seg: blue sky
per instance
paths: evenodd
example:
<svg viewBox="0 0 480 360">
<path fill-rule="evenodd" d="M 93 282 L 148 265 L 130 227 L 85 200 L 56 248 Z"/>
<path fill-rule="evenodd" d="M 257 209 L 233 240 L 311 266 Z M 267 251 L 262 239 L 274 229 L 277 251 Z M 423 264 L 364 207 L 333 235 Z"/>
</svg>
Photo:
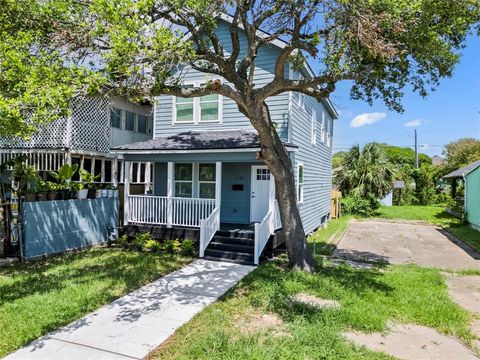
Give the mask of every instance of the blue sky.
<svg viewBox="0 0 480 360">
<path fill-rule="evenodd" d="M 424 99 L 417 94 L 407 91 L 402 102 L 405 110 L 402 114 L 390 111 L 386 108 L 382 102 L 377 102 L 371 106 L 364 102 L 350 100 L 349 94 L 350 86 L 346 83 L 338 84 L 337 90 L 332 94 L 331 99 L 341 114 L 335 125 L 334 136 L 334 151 L 346 150 L 351 146 L 358 143 L 361 145 L 372 141 L 383 142 L 400 146 L 413 146 L 414 142 L 413 131 L 417 128 L 419 144 L 423 145 L 419 150 L 429 155 L 441 155 L 445 144 L 463 137 L 472 137 L 480 139 L 480 37 L 470 37 L 467 41 L 466 48 L 461 51 L 462 57 L 454 72 L 454 76 L 442 80 L 437 90 Z M 357 117 L 353 124 L 357 126 L 367 122 L 371 123 L 357 127 L 352 127 L 352 120 Z"/>
</svg>

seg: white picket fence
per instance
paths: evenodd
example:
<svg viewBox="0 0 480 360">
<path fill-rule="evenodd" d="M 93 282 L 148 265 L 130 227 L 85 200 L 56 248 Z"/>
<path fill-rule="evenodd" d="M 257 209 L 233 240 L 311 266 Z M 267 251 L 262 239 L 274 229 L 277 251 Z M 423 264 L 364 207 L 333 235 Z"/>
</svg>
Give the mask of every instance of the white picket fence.
<svg viewBox="0 0 480 360">
<path fill-rule="evenodd" d="M 200 221 L 200 236 L 199 257 L 203 257 L 205 251 L 216 232 L 220 229 L 220 212 L 219 208 L 215 208 L 210 215 L 210 216 Z"/>
</svg>

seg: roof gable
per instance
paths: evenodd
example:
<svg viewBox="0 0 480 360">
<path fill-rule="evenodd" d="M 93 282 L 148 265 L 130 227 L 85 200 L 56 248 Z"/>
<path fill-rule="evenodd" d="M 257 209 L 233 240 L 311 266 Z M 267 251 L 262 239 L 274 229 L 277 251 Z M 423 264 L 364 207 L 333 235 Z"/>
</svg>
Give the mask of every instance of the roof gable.
<svg viewBox="0 0 480 360">
<path fill-rule="evenodd" d="M 469 173 L 480 167 L 480 160 L 477 161 L 466 166 L 456 170 L 442 177 L 445 178 L 458 178 L 463 177 Z"/>
</svg>

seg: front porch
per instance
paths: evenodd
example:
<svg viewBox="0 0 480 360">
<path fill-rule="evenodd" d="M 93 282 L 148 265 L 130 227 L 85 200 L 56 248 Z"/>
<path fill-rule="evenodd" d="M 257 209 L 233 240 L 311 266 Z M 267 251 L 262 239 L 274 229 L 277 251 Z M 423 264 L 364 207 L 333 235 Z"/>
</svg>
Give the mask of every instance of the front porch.
<svg viewBox="0 0 480 360">
<path fill-rule="evenodd" d="M 260 256 L 270 238 L 281 225 L 275 198 L 275 188 L 273 179 L 266 166 L 257 161 L 243 162 L 232 162 L 224 161 L 208 162 L 198 161 L 188 162 L 184 161 L 155 161 L 150 194 L 130 195 L 129 187 L 131 162 L 125 161 L 125 195 L 124 225 L 131 225 L 156 227 L 156 233 L 164 233 L 171 229 L 172 233 L 187 232 L 199 241 L 199 257 L 218 257 L 224 260 L 238 260 L 237 262 L 258 264 Z M 228 254 L 229 251 L 236 254 Z"/>
</svg>

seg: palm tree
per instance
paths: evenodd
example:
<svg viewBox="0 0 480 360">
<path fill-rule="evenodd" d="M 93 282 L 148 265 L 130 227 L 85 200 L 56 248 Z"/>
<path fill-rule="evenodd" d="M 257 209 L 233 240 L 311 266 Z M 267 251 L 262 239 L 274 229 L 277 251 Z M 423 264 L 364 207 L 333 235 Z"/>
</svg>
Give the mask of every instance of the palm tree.
<svg viewBox="0 0 480 360">
<path fill-rule="evenodd" d="M 355 195 L 363 197 L 373 196 L 377 198 L 382 198 L 392 189 L 393 171 L 391 164 L 387 160 L 380 146 L 376 143 L 368 143 L 361 150 L 358 144 L 353 146 L 347 154 L 342 165 L 342 170 L 337 173 L 335 180 L 343 194 L 348 195 Z"/>
</svg>

